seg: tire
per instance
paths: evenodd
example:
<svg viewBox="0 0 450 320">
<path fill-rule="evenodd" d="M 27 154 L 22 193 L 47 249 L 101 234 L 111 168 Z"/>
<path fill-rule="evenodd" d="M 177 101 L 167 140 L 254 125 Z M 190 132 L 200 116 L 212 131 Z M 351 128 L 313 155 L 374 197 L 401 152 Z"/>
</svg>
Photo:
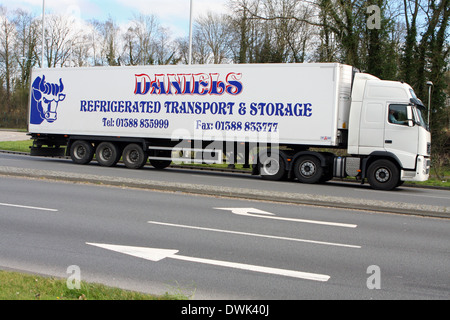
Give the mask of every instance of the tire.
<svg viewBox="0 0 450 320">
<path fill-rule="evenodd" d="M 321 183 L 325 183 L 333 179 L 334 178 L 333 173 L 333 172 L 334 171 L 330 170 L 324 173 L 323 174 L 319 182 Z"/>
<path fill-rule="evenodd" d="M 164 160 L 152 159 L 148 161 L 150 162 L 150 163 L 155 169 L 162 170 L 168 167 L 172 164 L 172 160 Z M 165 150 L 157 150 L 153 151 L 153 156 L 158 157 L 171 158 L 172 152 L 173 151 Z"/>
<path fill-rule="evenodd" d="M 119 160 L 121 155 L 120 151 L 117 145 L 113 143 L 109 142 L 103 142 L 98 145 L 98 146 L 96 150 L 96 158 L 98 162 L 101 166 L 110 167 L 115 166 Z"/>
<path fill-rule="evenodd" d="M 91 143 L 88 142 L 83 140 L 76 140 L 76 141 L 72 143 L 70 150 L 70 155 L 73 162 L 77 164 L 86 164 L 90 163 L 93 158 L 94 154 L 94 148 Z"/>
<path fill-rule="evenodd" d="M 375 161 L 369 165 L 367 178 L 370 185 L 373 189 L 380 190 L 391 190 L 395 188 L 399 185 L 400 177 L 400 171 L 396 165 L 390 160 L 381 159 Z"/>
<path fill-rule="evenodd" d="M 125 148 L 122 155 L 123 161 L 126 167 L 132 169 L 137 169 L 142 168 L 145 164 L 147 160 L 147 154 L 143 151 L 142 147 L 137 144 L 130 144 L 125 147 Z"/>
<path fill-rule="evenodd" d="M 323 174 L 323 169 L 321 166 L 320 160 L 316 157 L 308 155 L 302 156 L 295 162 L 294 167 L 294 173 L 298 180 L 302 183 L 312 184 L 320 182 L 322 178 Z"/>
<path fill-rule="evenodd" d="M 283 179 L 286 175 L 286 166 L 284 161 L 280 154 L 277 152 L 273 155 L 268 153 L 264 153 L 259 160 L 259 169 L 261 177 L 266 180 L 275 181 L 279 181 Z"/>
<path fill-rule="evenodd" d="M 170 166 L 172 162 L 173 161 L 167 160 L 150 160 L 150 164 L 156 169 L 161 170 L 166 168 Z"/>
</svg>

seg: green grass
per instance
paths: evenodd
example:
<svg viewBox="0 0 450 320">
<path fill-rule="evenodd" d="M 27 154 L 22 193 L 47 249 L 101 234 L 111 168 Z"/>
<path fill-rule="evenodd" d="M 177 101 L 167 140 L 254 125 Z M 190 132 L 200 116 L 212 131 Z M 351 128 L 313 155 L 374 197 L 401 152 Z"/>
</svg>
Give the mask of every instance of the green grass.
<svg viewBox="0 0 450 320">
<path fill-rule="evenodd" d="M 188 298 L 179 293 L 175 295 L 167 293 L 161 296 L 152 295 L 109 287 L 101 284 L 88 283 L 80 281 L 80 289 L 69 289 L 65 280 L 20 273 L 16 272 L 0 271 L 0 300 L 185 300 Z"/>
<path fill-rule="evenodd" d="M 423 182 L 405 182 L 406 185 L 428 186 L 441 187 L 443 187 L 450 188 L 450 170 L 447 168 L 443 170 L 443 171 L 440 175 L 444 177 L 443 179 L 439 179 L 433 172 L 431 172 L 430 177 L 427 181 Z"/>
<path fill-rule="evenodd" d="M 1 141 L 0 144 L 0 150 L 14 151 L 19 152 L 24 152 L 28 153 L 30 152 L 30 148 L 32 145 L 32 140 L 27 140 L 23 141 Z"/>
</svg>

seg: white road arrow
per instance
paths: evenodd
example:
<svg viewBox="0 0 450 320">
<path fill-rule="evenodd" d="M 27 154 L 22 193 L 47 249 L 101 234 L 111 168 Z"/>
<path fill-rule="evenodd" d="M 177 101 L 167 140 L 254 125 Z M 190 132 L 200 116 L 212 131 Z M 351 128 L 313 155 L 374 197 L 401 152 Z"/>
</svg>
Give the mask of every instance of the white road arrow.
<svg viewBox="0 0 450 320">
<path fill-rule="evenodd" d="M 284 276 L 303 279 L 325 282 L 329 280 L 330 276 L 326 275 L 296 271 L 291 270 L 274 268 L 245 264 L 207 259 L 177 255 L 178 250 L 173 250 L 141 247 L 94 243 L 86 243 L 86 244 L 117 252 L 141 258 L 152 261 L 159 261 L 163 259 L 168 258 L 192 262 L 207 264 L 244 270 L 265 273 Z"/>
<path fill-rule="evenodd" d="M 277 220 L 296 222 L 325 225 L 341 227 L 351 228 L 355 228 L 358 226 L 354 224 L 350 224 L 331 222 L 314 220 L 300 219 L 293 218 L 277 217 L 272 213 L 253 208 L 215 208 L 213 209 L 221 210 L 230 211 L 235 214 L 245 216 L 270 219 Z"/>
</svg>

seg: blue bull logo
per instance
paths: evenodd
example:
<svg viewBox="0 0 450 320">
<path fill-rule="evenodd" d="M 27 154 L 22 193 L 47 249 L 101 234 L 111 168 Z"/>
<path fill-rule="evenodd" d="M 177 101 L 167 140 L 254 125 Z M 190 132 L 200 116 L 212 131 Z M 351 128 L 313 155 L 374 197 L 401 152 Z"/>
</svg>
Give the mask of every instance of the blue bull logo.
<svg viewBox="0 0 450 320">
<path fill-rule="evenodd" d="M 65 99 L 66 95 L 62 93 L 64 89 L 64 86 L 61 79 L 59 79 L 59 84 L 49 83 L 45 82 L 45 76 L 41 77 L 37 77 L 32 85 L 32 92 L 30 114 L 30 124 L 40 125 L 44 120 L 52 124 L 57 118 L 57 112 L 58 104 Z"/>
</svg>

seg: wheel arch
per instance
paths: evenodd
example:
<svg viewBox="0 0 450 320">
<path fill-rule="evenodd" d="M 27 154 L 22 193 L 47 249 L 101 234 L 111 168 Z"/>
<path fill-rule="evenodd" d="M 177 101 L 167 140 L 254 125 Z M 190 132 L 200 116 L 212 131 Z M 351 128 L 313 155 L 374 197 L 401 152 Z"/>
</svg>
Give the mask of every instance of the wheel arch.
<svg viewBox="0 0 450 320">
<path fill-rule="evenodd" d="M 290 165 L 287 169 L 292 170 L 291 166 L 297 161 L 297 159 L 303 156 L 308 155 L 317 157 L 320 162 L 321 167 L 325 168 L 329 166 L 333 159 L 334 155 L 332 153 L 311 151 L 307 150 L 309 151 L 302 151 L 298 152 L 293 156 L 291 161 L 289 161 Z"/>
<path fill-rule="evenodd" d="M 367 174 L 369 166 L 374 162 L 382 159 L 390 161 L 395 165 L 396 165 L 399 170 L 402 170 L 401 162 L 398 157 L 394 154 L 390 152 L 384 151 L 377 151 L 372 153 L 368 156 L 362 160 L 362 179 L 367 178 Z"/>
</svg>

